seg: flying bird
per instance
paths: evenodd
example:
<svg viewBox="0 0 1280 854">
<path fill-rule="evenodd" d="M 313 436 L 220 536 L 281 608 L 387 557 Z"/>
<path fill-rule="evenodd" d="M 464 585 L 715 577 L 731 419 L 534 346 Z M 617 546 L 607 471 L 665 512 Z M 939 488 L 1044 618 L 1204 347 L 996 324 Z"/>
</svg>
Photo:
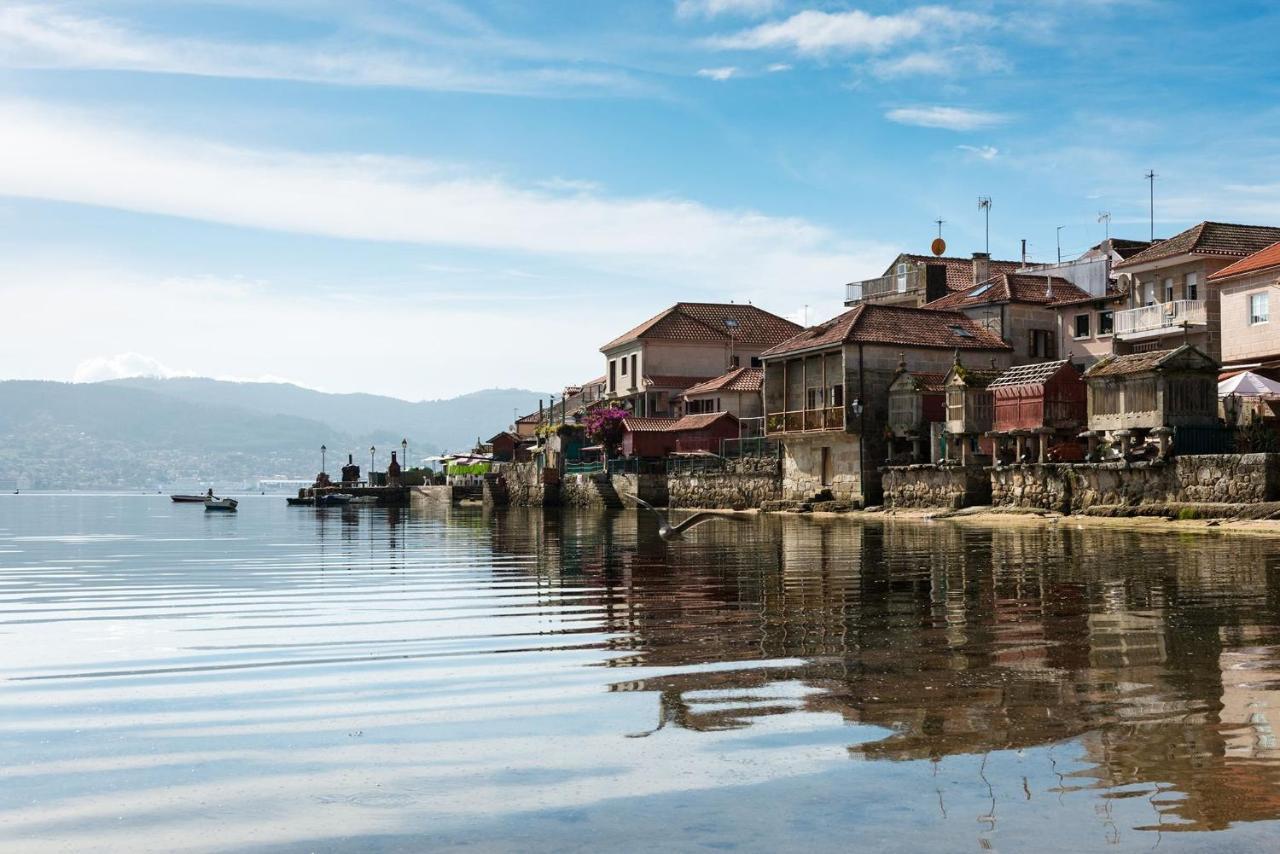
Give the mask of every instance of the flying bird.
<svg viewBox="0 0 1280 854">
<path fill-rule="evenodd" d="M 656 516 L 659 522 L 659 537 L 665 541 L 683 540 L 684 533 L 696 526 L 705 522 L 718 519 L 733 521 L 746 521 L 746 517 L 736 514 L 732 515 L 710 512 L 698 512 L 682 520 L 676 525 L 671 525 L 666 515 L 647 502 L 634 495 L 624 494 L 629 498 L 650 511 Z"/>
</svg>

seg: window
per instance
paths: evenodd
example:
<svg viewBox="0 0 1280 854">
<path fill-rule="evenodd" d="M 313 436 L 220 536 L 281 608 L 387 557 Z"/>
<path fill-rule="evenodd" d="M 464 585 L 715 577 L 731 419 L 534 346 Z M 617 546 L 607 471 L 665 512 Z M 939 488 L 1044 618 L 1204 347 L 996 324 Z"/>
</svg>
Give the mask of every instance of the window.
<svg viewBox="0 0 1280 854">
<path fill-rule="evenodd" d="M 626 358 L 624 358 L 621 363 L 621 376 L 627 376 L 628 372 L 628 362 Z"/>
<path fill-rule="evenodd" d="M 806 405 L 806 409 L 812 410 L 821 408 L 823 395 L 821 388 L 813 387 L 807 388 Z"/>
<path fill-rule="evenodd" d="M 1074 338 L 1078 339 L 1082 339 L 1090 337 L 1090 315 L 1086 313 L 1075 315 L 1074 322 Z"/>
<path fill-rule="evenodd" d="M 1054 347 L 1054 336 L 1052 331 L 1046 330 L 1029 330 L 1028 358 L 1051 358 L 1055 356 Z"/>
<path fill-rule="evenodd" d="M 1152 305 L 1156 302 L 1155 295 L 1155 280 L 1150 280 L 1144 284 L 1144 296 L 1143 305 Z"/>
<path fill-rule="evenodd" d="M 611 393 L 617 390 L 617 360 L 609 360 L 609 379 L 608 386 Z"/>
<path fill-rule="evenodd" d="M 959 325 L 951 325 L 947 328 L 957 336 L 963 338 L 972 338 L 974 337 L 970 331 L 964 327 Z"/>
<path fill-rule="evenodd" d="M 843 384 L 835 384 L 830 387 L 829 392 L 829 406 L 834 408 L 843 407 L 844 403 L 843 398 L 843 393 L 844 389 Z"/>
<path fill-rule="evenodd" d="M 1172 302 L 1174 299 L 1174 282 L 1172 278 L 1165 278 L 1163 281 L 1163 302 Z"/>
<path fill-rule="evenodd" d="M 969 297 L 975 297 L 980 296 L 990 290 L 993 284 L 989 282 L 980 286 L 969 294 Z"/>
<path fill-rule="evenodd" d="M 732 355 L 730 360 L 731 368 L 737 369 L 736 368 L 740 367 L 740 357 L 736 355 Z"/>
<path fill-rule="evenodd" d="M 762 362 L 759 357 L 753 356 L 750 360 L 750 366 L 753 368 L 758 368 L 762 367 Z"/>
<path fill-rule="evenodd" d="M 1184 298 L 1188 300 L 1198 300 L 1198 274 L 1194 272 L 1186 274 L 1184 288 Z"/>
<path fill-rule="evenodd" d="M 1250 325 L 1269 323 L 1269 292 L 1261 292 L 1249 295 L 1249 321 Z"/>
<path fill-rule="evenodd" d="M 1098 313 L 1098 336 L 1108 336 L 1113 334 L 1114 326 L 1114 310 L 1105 310 Z"/>
<path fill-rule="evenodd" d="M 908 273 L 908 264 L 904 262 L 897 265 L 896 272 L 896 288 L 898 293 L 905 293 L 907 289 Z"/>
</svg>

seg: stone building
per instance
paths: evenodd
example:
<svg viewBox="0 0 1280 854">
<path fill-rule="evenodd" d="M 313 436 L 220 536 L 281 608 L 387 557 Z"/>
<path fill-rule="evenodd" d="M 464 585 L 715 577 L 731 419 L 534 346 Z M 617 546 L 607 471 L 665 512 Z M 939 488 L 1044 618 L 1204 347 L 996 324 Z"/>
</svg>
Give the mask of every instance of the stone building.
<svg viewBox="0 0 1280 854">
<path fill-rule="evenodd" d="M 1119 289 L 1127 294 L 1127 307 L 1114 314 L 1114 351 L 1119 354 L 1171 349 L 1181 343 L 1191 343 L 1211 359 L 1221 359 L 1223 342 L 1220 318 L 1219 282 L 1207 281 L 1211 275 L 1241 259 L 1280 241 L 1280 228 L 1205 221 L 1115 264 Z"/>
<path fill-rule="evenodd" d="M 945 375 L 941 373 L 909 370 L 905 359 L 900 362 L 898 370 L 888 389 L 888 420 L 886 433 L 887 449 L 886 459 L 891 464 L 929 463 L 935 459 L 935 452 L 931 445 L 932 425 L 941 423 L 945 416 Z"/>
<path fill-rule="evenodd" d="M 985 436 L 992 430 L 994 411 L 994 399 L 989 387 L 1002 371 L 993 361 L 989 368 L 965 367 L 957 350 L 953 364 L 944 378 L 946 401 L 944 428 L 946 435 L 945 457 L 947 462 L 965 465 L 988 461 L 992 455 L 992 444 Z"/>
<path fill-rule="evenodd" d="M 837 499 L 872 504 L 880 502 L 880 475 L 877 468 L 887 456 L 888 390 L 904 357 L 917 370 L 939 374 L 948 368 L 957 350 L 981 361 L 1008 366 L 1012 348 L 998 336 L 958 312 L 864 303 L 830 320 L 810 328 L 763 353 L 766 436 L 783 441 L 783 498 L 801 500 L 829 490 Z"/>
<path fill-rule="evenodd" d="M 1208 281 L 1219 293 L 1219 303 L 1223 370 L 1250 369 L 1275 379 L 1280 378 L 1280 323 L 1270 323 L 1270 301 L 1280 287 L 1280 241 L 1210 275 Z"/>
<path fill-rule="evenodd" d="M 846 284 L 845 306 L 852 307 L 864 302 L 919 307 L 953 293 L 968 290 L 976 284 L 996 275 L 1015 272 L 1022 265 L 1014 261 L 991 260 L 988 253 L 975 253 L 971 259 L 956 257 L 933 256 L 904 253 L 896 257 L 881 277 Z"/>
<path fill-rule="evenodd" d="M 740 419 L 759 419 L 763 412 L 762 390 L 763 386 L 763 369 L 759 367 L 738 367 L 710 380 L 691 387 L 685 391 L 682 397 L 685 414 L 728 412 Z"/>
<path fill-rule="evenodd" d="M 679 414 L 679 397 L 689 389 L 739 367 L 758 367 L 760 353 L 799 332 L 801 326 L 749 304 L 677 303 L 601 347 L 606 361 L 605 394 L 641 417 L 669 417 Z"/>
</svg>

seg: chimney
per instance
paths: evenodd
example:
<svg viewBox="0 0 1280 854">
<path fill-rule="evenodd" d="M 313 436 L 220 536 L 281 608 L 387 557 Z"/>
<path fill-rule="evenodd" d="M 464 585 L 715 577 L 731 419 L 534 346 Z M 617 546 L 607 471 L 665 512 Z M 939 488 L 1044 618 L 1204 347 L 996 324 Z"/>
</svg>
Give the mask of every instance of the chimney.
<svg viewBox="0 0 1280 854">
<path fill-rule="evenodd" d="M 990 257 L 989 253 L 983 252 L 973 252 L 972 257 L 973 281 L 976 284 L 986 281 L 990 275 Z"/>
</svg>

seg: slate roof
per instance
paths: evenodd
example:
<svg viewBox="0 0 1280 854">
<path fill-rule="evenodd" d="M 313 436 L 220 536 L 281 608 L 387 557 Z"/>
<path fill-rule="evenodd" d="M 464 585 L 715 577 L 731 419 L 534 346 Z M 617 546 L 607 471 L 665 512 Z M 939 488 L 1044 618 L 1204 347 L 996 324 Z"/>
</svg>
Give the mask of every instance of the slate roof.
<svg viewBox="0 0 1280 854">
<path fill-rule="evenodd" d="M 948 256 L 921 255 L 905 253 L 897 257 L 884 276 L 893 275 L 897 264 L 905 259 L 919 264 L 940 265 L 946 268 L 946 282 L 949 291 L 966 290 L 975 285 L 972 259 Z M 988 264 L 989 275 L 995 275 L 1014 272 L 1021 268 L 1020 261 L 990 260 Z"/>
<path fill-rule="evenodd" d="M 987 387 L 992 389 L 1028 385 L 1042 385 L 1068 364 L 1069 360 L 1054 361 L 1016 366 L 1010 368 L 1001 374 Z"/>
<path fill-rule="evenodd" d="M 1158 241 L 1145 250 L 1116 263 L 1112 269 L 1121 269 L 1188 253 L 1240 258 L 1258 251 L 1280 240 L 1280 227 L 1234 224 L 1205 221 L 1163 241 Z"/>
<path fill-rule="evenodd" d="M 718 391 L 741 392 L 759 392 L 763 386 L 763 368 L 740 367 L 732 370 L 718 377 L 713 378 L 686 389 L 685 396 L 709 393 Z"/>
<path fill-rule="evenodd" d="M 1007 351 L 1013 348 L 997 335 L 959 312 L 873 303 L 863 303 L 824 323 L 809 328 L 763 353 L 764 358 L 848 343 L 865 343 L 966 350 Z"/>
<path fill-rule="evenodd" d="M 1020 274 L 1003 273 L 963 291 L 954 292 L 927 304 L 926 308 L 957 310 L 977 306 L 1012 302 L 1048 305 L 1059 301 L 1089 298 L 1089 294 L 1063 278 L 1040 276 L 1026 273 Z"/>
<path fill-rule="evenodd" d="M 1248 256 L 1210 275 L 1208 280 L 1215 281 L 1239 275 L 1266 270 L 1280 265 L 1280 241 L 1271 245 Z"/>
<path fill-rule="evenodd" d="M 601 347 L 601 351 L 607 351 L 641 338 L 695 342 L 727 343 L 734 341 L 745 346 L 768 347 L 786 339 L 801 329 L 799 325 L 749 304 L 691 303 L 681 302 L 670 307 Z"/>
</svg>

